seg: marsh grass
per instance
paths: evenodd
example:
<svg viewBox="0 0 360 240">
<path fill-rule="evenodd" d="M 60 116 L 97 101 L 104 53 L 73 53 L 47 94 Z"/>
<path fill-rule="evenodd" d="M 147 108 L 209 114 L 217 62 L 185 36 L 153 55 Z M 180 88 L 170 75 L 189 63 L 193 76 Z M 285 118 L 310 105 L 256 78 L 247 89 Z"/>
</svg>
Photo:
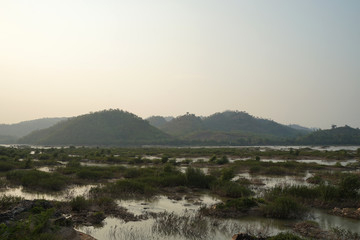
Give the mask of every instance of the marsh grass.
<svg viewBox="0 0 360 240">
<path fill-rule="evenodd" d="M 253 193 L 248 187 L 235 182 L 225 181 L 219 181 L 212 184 L 211 191 L 216 194 L 223 197 L 229 197 L 234 198 L 247 197 L 253 195 Z"/>
<path fill-rule="evenodd" d="M 215 239 L 216 232 L 219 231 L 226 235 L 231 236 L 236 230 L 241 228 L 241 226 L 233 222 L 224 221 L 219 219 L 211 218 L 206 217 L 199 213 L 194 214 L 187 212 L 181 215 L 177 215 L 173 213 L 164 212 L 157 215 L 154 223 L 152 228 L 153 232 L 158 234 L 164 236 L 164 239 L 169 239 L 176 238 L 176 236 L 180 236 L 186 239 Z"/>
<path fill-rule="evenodd" d="M 8 209 L 17 204 L 21 201 L 24 200 L 20 197 L 10 196 L 2 195 L 0 198 L 0 210 L 4 210 Z"/>
<path fill-rule="evenodd" d="M 306 216 L 307 210 L 304 206 L 299 203 L 293 198 L 286 196 L 280 196 L 273 200 L 273 201 L 262 207 L 262 210 L 265 216 L 270 217 L 284 219 L 300 219 Z"/>
<path fill-rule="evenodd" d="M 17 239 L 32 240 L 46 240 L 44 239 L 51 240 L 60 240 L 61 238 L 57 236 L 56 231 L 58 227 L 51 223 L 50 218 L 54 216 L 55 211 L 52 207 L 51 209 L 43 210 L 35 214 L 31 214 L 26 218 L 22 220 L 5 225 L 4 223 L 0 224 L 0 239 L 5 240 L 13 240 Z"/>
<path fill-rule="evenodd" d="M 66 178 L 58 173 L 49 173 L 43 172 L 36 170 L 14 170 L 6 173 L 6 179 L 10 182 L 14 184 L 19 184 L 26 188 L 33 190 L 44 191 L 59 191 L 64 189 L 67 185 Z"/>
</svg>

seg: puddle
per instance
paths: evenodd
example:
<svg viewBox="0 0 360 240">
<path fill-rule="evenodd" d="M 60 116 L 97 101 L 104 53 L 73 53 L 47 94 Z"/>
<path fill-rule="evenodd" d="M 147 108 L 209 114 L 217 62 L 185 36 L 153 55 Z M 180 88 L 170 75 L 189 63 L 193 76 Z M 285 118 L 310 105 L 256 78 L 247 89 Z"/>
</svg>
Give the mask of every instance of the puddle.
<svg viewBox="0 0 360 240">
<path fill-rule="evenodd" d="M 21 197 L 27 200 L 42 199 L 48 200 L 67 201 L 71 200 L 73 197 L 80 196 L 88 196 L 89 191 L 92 187 L 96 187 L 98 185 L 87 185 L 83 186 L 73 186 L 63 191 L 56 193 L 46 193 L 32 192 L 28 192 L 23 189 L 23 187 L 9 188 L 2 189 L 2 191 L 0 191 L 0 195 L 12 196 Z"/>
<path fill-rule="evenodd" d="M 355 159 L 339 161 L 329 160 L 310 159 L 289 160 L 279 159 L 262 159 L 259 161 L 264 162 L 271 162 L 276 163 L 289 162 L 293 161 L 301 163 L 315 163 L 321 165 L 331 166 L 335 166 L 338 162 L 341 166 L 346 166 L 349 164 L 355 163 L 359 160 Z"/>
<path fill-rule="evenodd" d="M 142 214 L 151 212 L 156 213 L 165 212 L 165 211 L 169 212 L 173 212 L 177 214 L 182 214 L 185 212 L 193 212 L 197 211 L 200 207 L 205 205 L 208 206 L 212 205 L 220 201 L 219 199 L 206 195 L 199 196 L 192 196 L 191 198 L 185 199 L 183 196 L 181 200 L 176 200 L 170 199 L 165 196 L 157 196 L 149 200 L 120 200 L 116 202 L 120 205 L 125 208 L 130 212 L 136 215 L 140 215 Z"/>
<path fill-rule="evenodd" d="M 250 185 L 250 189 L 254 191 L 256 196 L 258 197 L 262 197 L 265 192 L 267 190 L 276 186 L 296 185 L 307 186 L 311 186 L 312 184 L 307 182 L 306 180 L 314 175 L 308 171 L 307 170 L 304 177 L 298 176 L 274 176 L 256 175 L 252 175 L 248 173 L 241 173 L 236 175 L 232 180 L 232 181 L 236 181 L 241 178 L 244 178 L 250 180 L 253 184 Z"/>
<path fill-rule="evenodd" d="M 77 230 L 84 232 L 100 240 L 105 240 L 110 239 L 114 240 L 131 239 L 157 239 L 161 240 L 170 239 L 184 240 L 191 239 L 231 239 L 232 235 L 238 232 L 247 232 L 255 234 L 262 233 L 268 235 L 274 235 L 283 231 L 289 231 L 290 224 L 295 223 L 295 220 L 283 220 L 249 216 L 238 219 L 228 219 L 228 220 L 203 217 L 196 218 L 196 213 L 200 206 L 189 202 L 184 199 L 179 201 L 175 201 L 168 199 L 164 196 L 160 196 L 151 201 L 129 200 L 118 201 L 120 205 L 125 207 L 131 212 L 138 214 L 142 214 L 146 212 L 152 212 L 161 213 L 166 212 L 164 219 L 161 214 L 156 218 L 150 218 L 142 221 L 128 222 L 115 218 L 109 217 L 105 219 L 102 227 L 84 226 L 78 226 Z M 329 230 L 335 227 L 339 227 L 354 232 L 360 233 L 360 226 L 359 221 L 330 215 L 323 211 L 314 209 L 310 219 L 319 223 L 322 228 Z M 200 197 L 204 204 L 211 204 L 216 202 L 217 200 L 206 195 Z M 198 232 L 192 232 L 189 236 L 190 227 L 193 223 L 196 227 Z M 190 205 L 184 206 L 185 202 Z M 176 222 L 171 220 L 176 218 Z"/>
<path fill-rule="evenodd" d="M 326 229 L 331 229 L 335 227 L 340 227 L 350 231 L 353 232 L 360 234 L 360 220 L 353 219 L 349 218 L 345 218 L 333 215 L 331 215 L 322 210 L 317 209 L 313 209 L 312 211 L 313 215 L 315 221 L 319 223 L 320 227 Z"/>
</svg>

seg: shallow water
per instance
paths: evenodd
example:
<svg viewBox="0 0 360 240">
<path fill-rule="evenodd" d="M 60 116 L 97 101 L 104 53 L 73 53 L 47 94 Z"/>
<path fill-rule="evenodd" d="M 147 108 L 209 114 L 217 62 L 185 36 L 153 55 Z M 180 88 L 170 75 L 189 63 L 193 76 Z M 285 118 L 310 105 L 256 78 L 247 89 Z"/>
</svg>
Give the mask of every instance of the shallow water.
<svg viewBox="0 0 360 240">
<path fill-rule="evenodd" d="M 264 162 L 272 162 L 276 163 L 283 162 L 289 162 L 293 161 L 301 163 L 315 163 L 321 165 L 331 166 L 335 166 L 338 162 L 341 166 L 347 166 L 348 164 L 355 163 L 359 160 L 355 159 L 354 159 L 339 161 L 329 160 L 311 159 L 303 159 L 293 160 L 275 159 L 262 159 L 259 161 Z"/>
<path fill-rule="evenodd" d="M 141 200 L 120 200 L 117 202 L 120 206 L 124 207 L 136 215 L 139 215 L 150 212 L 156 213 L 168 211 L 166 212 L 173 212 L 177 214 L 182 214 L 185 212 L 194 212 L 198 210 L 202 206 L 209 206 L 214 204 L 220 201 L 219 199 L 207 195 L 193 196 L 188 197 L 184 197 L 180 200 L 176 200 L 170 199 L 165 196 L 157 196 L 151 199 L 145 200 L 147 201 Z"/>
<path fill-rule="evenodd" d="M 25 191 L 23 187 L 9 188 L 7 188 L 0 190 L 0 195 L 12 196 L 21 197 L 27 200 L 42 199 L 48 200 L 53 201 L 51 200 L 64 201 L 68 201 L 75 197 L 79 196 L 83 196 L 87 197 L 89 192 L 92 187 L 96 187 L 98 185 L 86 185 L 84 186 L 71 186 L 65 190 L 60 192 L 52 193 L 44 193 Z"/>
<path fill-rule="evenodd" d="M 78 226 L 77 230 L 87 233 L 99 240 L 103 240 L 110 239 L 114 240 L 131 239 L 158 239 L 162 240 L 169 239 L 185 240 L 190 239 L 231 239 L 232 235 L 239 232 L 246 232 L 254 234 L 273 235 L 283 231 L 290 231 L 289 226 L 297 221 L 291 220 L 282 220 L 259 217 L 248 216 L 237 219 L 221 219 L 201 218 L 197 221 L 185 220 L 186 224 L 196 223 L 200 228 L 200 232 L 194 232 L 195 236 L 187 235 L 189 233 L 181 220 L 173 226 L 169 226 L 175 223 L 164 221 L 161 225 L 161 219 L 157 220 L 151 217 L 147 220 L 131 222 L 125 222 L 120 219 L 109 217 L 104 220 L 103 226 L 99 227 L 94 227 Z M 119 204 L 135 214 L 139 215 L 148 212 L 156 212 L 154 213 L 168 212 L 170 216 L 178 216 L 180 220 L 182 216 L 194 216 L 201 205 L 195 204 L 184 199 L 177 201 L 169 199 L 164 196 L 160 196 L 155 199 L 148 202 L 139 200 L 120 200 Z M 327 214 L 325 211 L 314 209 L 311 213 L 309 219 L 319 223 L 320 227 L 329 230 L 335 227 L 340 227 L 350 231 L 360 233 L 360 225 L 358 220 L 348 219 Z M 204 204 L 209 204 L 217 202 L 218 200 L 207 195 L 204 195 L 199 198 L 202 199 Z M 174 215 L 170 215 L 172 211 Z M 201 233 L 201 236 L 196 235 Z"/>
<path fill-rule="evenodd" d="M 115 240 L 130 239 L 176 239 L 180 240 L 193 239 L 230 239 L 234 233 L 240 232 L 251 231 L 256 234 L 262 231 L 266 230 L 267 234 L 275 234 L 284 229 L 284 221 L 280 221 L 268 219 L 248 217 L 241 219 L 233 219 L 225 220 L 202 217 L 192 222 L 191 219 L 194 217 L 201 206 L 209 206 L 220 201 L 219 199 L 206 195 L 202 195 L 196 197 L 191 200 L 182 199 L 178 201 L 172 200 L 164 196 L 159 196 L 149 201 L 139 200 L 119 200 L 118 204 L 126 208 L 131 212 L 137 215 L 148 213 L 170 213 L 165 216 L 174 216 L 179 218 L 179 221 L 169 223 L 161 221 L 161 217 L 157 220 L 153 218 L 141 221 L 129 222 L 125 222 L 122 220 L 110 217 L 106 218 L 102 227 L 84 226 L 79 226 L 77 230 L 87 233 L 99 240 L 111 239 Z M 189 229 L 188 225 L 193 225 L 193 229 Z M 186 215 L 188 218 L 181 218 Z"/>
<path fill-rule="evenodd" d="M 340 227 L 350 231 L 355 232 L 360 234 L 360 220 L 353 219 L 349 218 L 345 218 L 333 215 L 326 213 L 326 211 L 317 209 L 313 209 L 312 211 L 314 218 L 315 221 L 319 223 L 320 227 L 326 229 L 331 229 L 335 227 Z"/>
</svg>

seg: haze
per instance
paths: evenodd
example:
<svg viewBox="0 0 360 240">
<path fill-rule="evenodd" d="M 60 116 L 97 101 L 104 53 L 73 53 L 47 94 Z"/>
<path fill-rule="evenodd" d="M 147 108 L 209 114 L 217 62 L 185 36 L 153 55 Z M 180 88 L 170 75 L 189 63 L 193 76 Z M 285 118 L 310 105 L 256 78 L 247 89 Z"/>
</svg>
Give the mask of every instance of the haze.
<svg viewBox="0 0 360 240">
<path fill-rule="evenodd" d="M 152 115 L 175 116 L 188 112 L 200 115 L 206 115 L 226 110 L 238 110 L 285 124 L 294 123 L 309 127 L 329 128 L 331 124 L 360 127 L 359 93 L 360 87 L 360 1 L 309 0 L 241 1 L 236 0 L 220 1 L 205 0 L 155 1 L 91 1 L 69 0 L 57 1 L 39 0 L 27 1 L 1 0 L 0 5 L 0 123 L 11 123 L 45 117 L 69 117 L 109 108 L 120 108 L 145 118 Z"/>
</svg>

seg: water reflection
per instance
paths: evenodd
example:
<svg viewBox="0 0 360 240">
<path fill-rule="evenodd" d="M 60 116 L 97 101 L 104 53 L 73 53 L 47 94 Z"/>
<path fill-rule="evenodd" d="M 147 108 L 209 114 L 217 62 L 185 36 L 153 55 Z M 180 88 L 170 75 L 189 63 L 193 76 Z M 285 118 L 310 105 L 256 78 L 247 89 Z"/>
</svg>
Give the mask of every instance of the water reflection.
<svg viewBox="0 0 360 240">
<path fill-rule="evenodd" d="M 23 187 L 9 188 L 2 189 L 2 191 L 0 191 L 0 195 L 12 196 L 21 197 L 27 200 L 41 199 L 50 200 L 64 201 L 68 201 L 75 197 L 79 196 L 83 196 L 87 197 L 89 192 L 92 187 L 96 187 L 98 185 L 86 185 L 84 186 L 72 186 L 65 190 L 60 192 L 52 193 L 45 193 L 33 192 L 25 191 Z"/>
</svg>

